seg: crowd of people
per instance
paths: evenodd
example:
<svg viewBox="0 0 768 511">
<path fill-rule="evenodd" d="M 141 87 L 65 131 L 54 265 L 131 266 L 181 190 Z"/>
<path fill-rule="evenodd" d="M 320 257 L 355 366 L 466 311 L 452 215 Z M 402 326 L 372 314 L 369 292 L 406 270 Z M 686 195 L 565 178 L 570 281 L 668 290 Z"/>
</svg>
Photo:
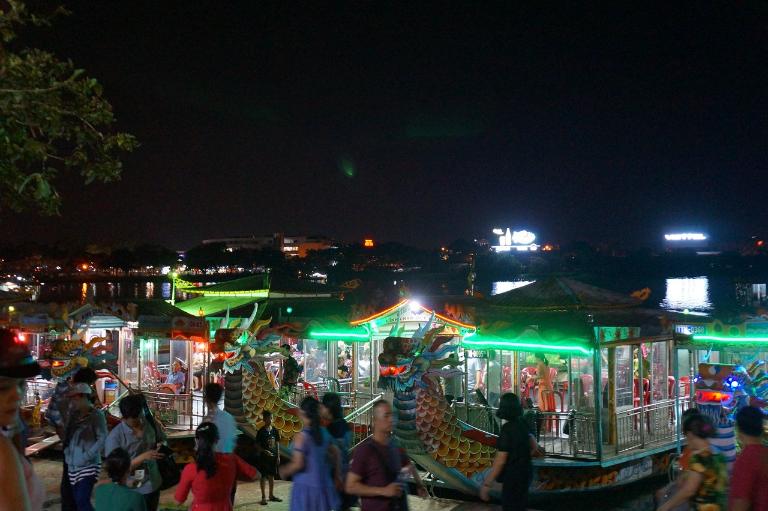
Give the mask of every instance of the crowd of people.
<svg viewBox="0 0 768 511">
<path fill-rule="evenodd" d="M 219 384 L 206 385 L 204 395 L 209 412 L 195 432 L 195 460 L 182 469 L 174 494 L 176 502 L 183 505 L 192 493 L 190 509 L 196 511 L 232 511 L 237 479 L 261 480 L 262 505 L 282 500 L 274 495 L 274 477 L 292 478 L 290 510 L 312 511 L 347 510 L 360 498 L 363 511 L 407 510 L 402 472 L 411 472 L 422 496 L 426 491 L 404 452 L 392 443 L 392 408 L 386 401 L 379 401 L 374 408 L 373 436 L 355 451 L 355 459 L 350 461 L 347 455 L 352 442 L 351 432 L 344 418 L 339 396 L 331 393 L 324 395 L 322 403 L 311 397 L 304 398 L 299 408 L 304 428 L 294 437 L 292 461 L 280 466 L 279 432 L 272 425 L 270 412 L 263 411 L 264 424 L 256 438 L 259 455 L 256 469 L 234 453 L 238 433 L 234 418 L 218 406 L 224 391 Z M 157 511 L 159 504 L 160 490 L 168 486 L 162 475 L 159 463 L 164 457 L 162 446 L 167 439 L 163 427 L 153 416 L 143 395 L 131 394 L 120 399 L 121 422 L 109 432 L 94 389 L 96 374 L 92 369 L 82 368 L 71 377 L 57 385 L 46 415 L 60 436 L 64 451 L 61 485 L 61 510 L 66 511 Z M 45 488 L 25 456 L 23 434 L 19 415 L 26 379 L 40 374 L 40 367 L 30 354 L 28 348 L 8 330 L 0 330 L 0 386 L 0 467 L 0 511 L 41 511 L 45 500 Z M 109 478 L 100 481 L 103 470 Z"/>
<path fill-rule="evenodd" d="M 421 497 L 427 492 L 405 452 L 392 441 L 393 409 L 386 400 L 377 401 L 372 408 L 372 435 L 355 449 L 351 460 L 348 456 L 353 438 L 337 394 L 325 393 L 322 402 L 307 396 L 298 409 L 304 428 L 294 437 L 291 461 L 281 466 L 279 446 L 281 439 L 268 411 L 263 411 L 263 425 L 256 437 L 258 460 L 255 468 L 234 453 L 238 434 L 234 418 L 218 406 L 224 389 L 216 383 L 207 384 L 204 395 L 209 412 L 195 432 L 195 458 L 178 476 L 174 497 L 181 506 L 193 495 L 189 509 L 196 511 L 232 511 L 238 478 L 261 482 L 261 505 L 282 500 L 274 495 L 274 477 L 292 478 L 290 509 L 297 511 L 345 511 L 359 502 L 362 511 L 408 511 L 406 479 L 410 475 Z M 127 395 L 120 402 L 121 422 L 108 433 L 105 417 L 97 403 L 93 386 L 97 375 L 85 367 L 57 386 L 46 416 L 61 437 L 64 453 L 61 487 L 62 511 L 157 511 L 161 489 L 170 486 L 161 473 L 159 462 L 164 458 L 162 444 L 167 440 L 162 425 L 154 419 L 142 394 Z M 703 511 L 768 511 L 768 448 L 763 443 L 763 414 L 758 408 L 744 407 L 735 417 L 742 448 L 729 479 L 724 458 L 708 443 L 717 430 L 709 418 L 693 409 L 682 416 L 686 446 L 681 460 L 682 476 L 658 494 L 660 511 L 690 510 Z M 0 511 L 40 511 L 43 507 L 46 491 L 25 455 L 19 412 L 26 379 L 39 374 L 41 368 L 11 331 L 0 330 L 0 423 Z M 532 458 L 541 452 L 518 396 L 508 393 L 501 396 L 497 416 L 504 421 L 499 434 L 496 459 L 481 486 L 480 497 L 488 501 L 493 483 L 501 483 L 502 510 L 526 510 L 532 475 Z M 109 480 L 99 482 L 104 468 Z"/>
</svg>

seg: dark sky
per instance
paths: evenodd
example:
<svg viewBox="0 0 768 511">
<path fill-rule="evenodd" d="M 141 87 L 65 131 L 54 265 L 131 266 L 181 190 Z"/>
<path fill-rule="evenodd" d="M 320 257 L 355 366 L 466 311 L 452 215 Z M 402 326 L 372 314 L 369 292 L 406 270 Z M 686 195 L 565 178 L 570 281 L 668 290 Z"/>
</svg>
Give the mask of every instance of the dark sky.
<svg viewBox="0 0 768 511">
<path fill-rule="evenodd" d="M 488 233 L 493 226 L 528 227 L 545 239 L 561 242 L 577 239 L 638 244 L 657 242 L 665 228 L 701 227 L 720 240 L 764 231 L 768 217 L 766 157 L 768 126 L 768 10 L 757 2 L 641 3 L 639 9 L 540 2 L 514 2 L 502 11 L 484 2 L 305 2 L 99 1 L 65 2 L 74 13 L 34 42 L 72 60 L 103 82 L 121 128 L 136 134 L 143 146 L 127 159 L 123 179 L 118 184 L 82 186 L 75 178 L 60 184 L 66 198 L 61 218 L 5 217 L 8 235 L 42 241 L 66 238 L 106 241 L 150 241 L 184 249 L 208 237 L 277 232 L 323 234 L 347 241 L 367 236 L 425 246 Z"/>
</svg>

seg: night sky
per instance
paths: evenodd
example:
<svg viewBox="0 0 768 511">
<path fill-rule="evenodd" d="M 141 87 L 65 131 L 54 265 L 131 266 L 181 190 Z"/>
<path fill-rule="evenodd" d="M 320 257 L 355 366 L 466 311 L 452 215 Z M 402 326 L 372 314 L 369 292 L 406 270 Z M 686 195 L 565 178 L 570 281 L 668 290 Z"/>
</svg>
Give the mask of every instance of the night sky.
<svg viewBox="0 0 768 511">
<path fill-rule="evenodd" d="M 490 233 L 493 226 L 528 227 L 545 239 L 563 243 L 577 239 L 638 245 L 658 242 L 665 229 L 699 227 L 721 240 L 763 233 L 768 215 L 766 156 L 768 125 L 768 9 L 757 2 L 642 3 L 642 8 L 569 6 L 565 3 L 517 2 L 501 11 L 483 2 L 351 2 L 65 1 L 73 13 L 33 42 L 71 60 L 101 81 L 118 117 L 118 128 L 134 133 L 143 145 L 126 159 L 122 182 L 84 187 L 76 177 L 59 183 L 65 201 L 61 218 L 45 219 L 4 215 L 5 235 L 21 240 L 54 241 L 61 238 L 107 242 L 157 242 L 182 250 L 210 237 L 270 233 L 321 234 L 352 242 L 365 236 L 427 246 Z"/>
</svg>

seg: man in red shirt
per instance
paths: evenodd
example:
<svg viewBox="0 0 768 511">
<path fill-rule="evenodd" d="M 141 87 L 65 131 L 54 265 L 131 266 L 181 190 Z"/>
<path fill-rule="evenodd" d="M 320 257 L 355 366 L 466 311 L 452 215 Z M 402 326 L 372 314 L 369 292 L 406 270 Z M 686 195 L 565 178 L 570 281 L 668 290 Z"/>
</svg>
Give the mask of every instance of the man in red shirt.
<svg viewBox="0 0 768 511">
<path fill-rule="evenodd" d="M 768 511 L 768 447 L 762 445 L 761 438 L 763 434 L 763 413 L 755 407 L 743 407 L 737 414 L 736 418 L 739 440 L 742 446 L 742 450 L 735 463 L 732 474 L 730 500 L 728 510 L 733 511 Z"/>
<path fill-rule="evenodd" d="M 409 469 L 418 487 L 418 492 L 421 497 L 426 497 L 426 491 L 417 472 L 403 450 L 393 445 L 391 438 L 393 428 L 392 407 L 387 401 L 381 400 L 374 404 L 372 411 L 373 415 L 373 436 L 355 449 L 346 482 L 346 492 L 361 497 L 361 511 L 408 511 L 407 499 L 403 491 L 403 484 L 399 480 L 401 471 Z"/>
</svg>

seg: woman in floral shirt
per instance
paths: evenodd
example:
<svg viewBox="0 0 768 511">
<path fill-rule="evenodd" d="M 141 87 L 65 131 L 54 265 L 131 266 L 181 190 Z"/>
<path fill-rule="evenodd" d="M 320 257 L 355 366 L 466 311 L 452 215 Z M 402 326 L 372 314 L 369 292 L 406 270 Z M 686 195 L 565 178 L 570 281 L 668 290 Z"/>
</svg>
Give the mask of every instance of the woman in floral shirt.
<svg viewBox="0 0 768 511">
<path fill-rule="evenodd" d="M 683 431 L 686 441 L 692 452 L 686 476 L 677 492 L 666 502 L 657 509 L 661 511 L 670 511 L 682 504 L 689 503 L 691 511 L 726 511 L 727 486 L 727 475 L 726 462 L 722 455 L 713 452 L 708 441 L 715 433 L 715 426 L 709 418 L 700 414 L 689 416 L 683 423 Z"/>
</svg>

